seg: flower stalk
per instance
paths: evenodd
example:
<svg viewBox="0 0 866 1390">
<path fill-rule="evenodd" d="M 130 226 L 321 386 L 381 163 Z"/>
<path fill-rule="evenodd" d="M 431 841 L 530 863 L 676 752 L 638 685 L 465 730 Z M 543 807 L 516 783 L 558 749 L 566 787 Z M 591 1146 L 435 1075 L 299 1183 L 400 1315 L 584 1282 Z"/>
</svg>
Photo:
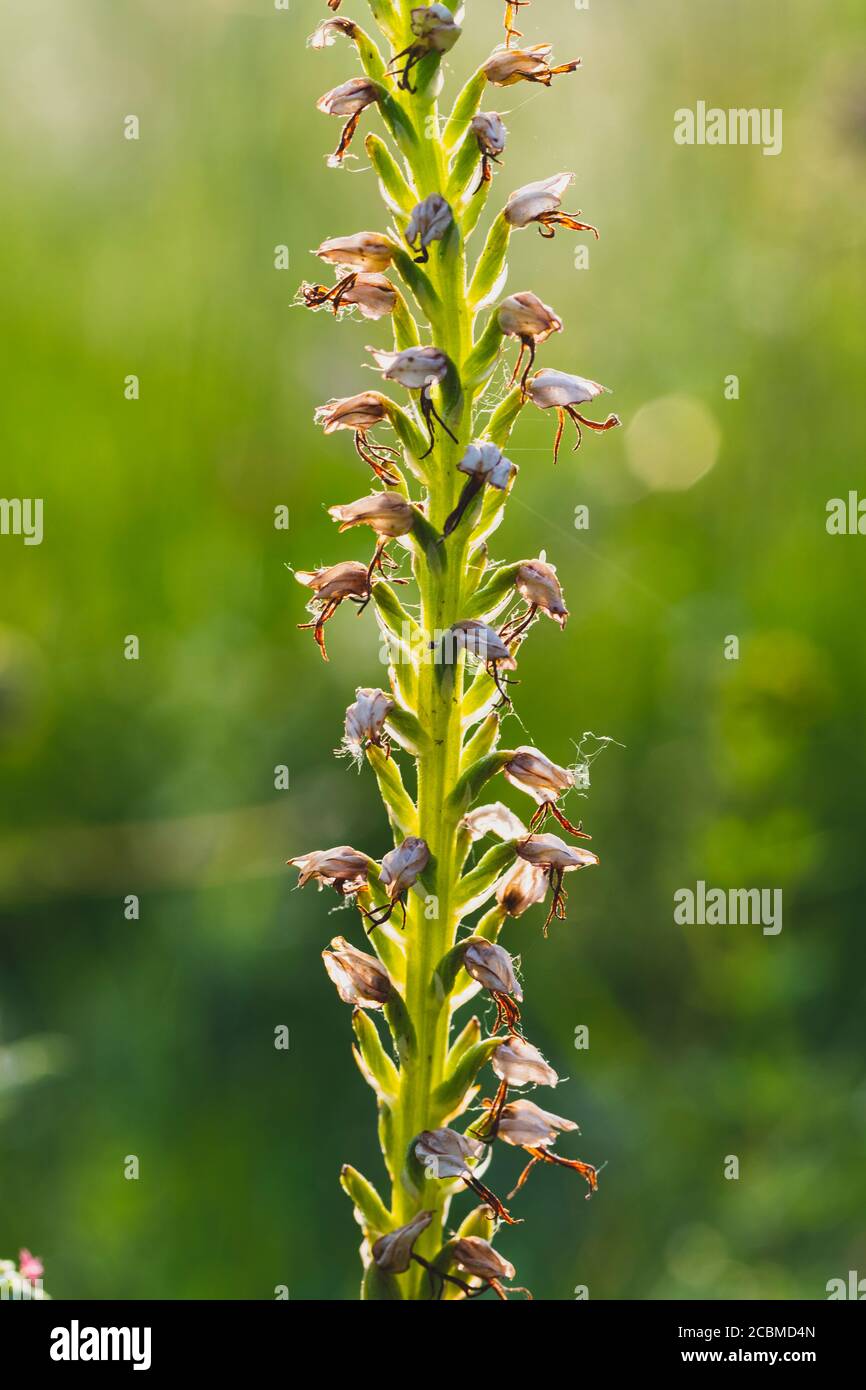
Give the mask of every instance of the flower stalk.
<svg viewBox="0 0 866 1390">
<path fill-rule="evenodd" d="M 297 303 L 392 325 L 392 343 L 369 348 L 387 386 L 403 400 L 375 392 L 326 402 L 315 415 L 327 434 L 351 430 L 359 459 L 359 498 L 328 508 L 341 531 L 365 525 L 375 532 L 374 558 L 345 560 L 295 575 L 312 593 L 308 627 L 325 658 L 324 628 L 345 601 L 373 612 L 389 654 L 389 690 L 360 686 L 347 710 L 342 751 L 371 767 L 391 825 L 395 845 L 379 861 L 347 845 L 295 855 L 301 886 L 312 881 L 356 904 L 361 948 L 340 936 L 322 954 L 341 1001 L 351 1006 L 356 1060 L 378 1101 L 380 1142 L 391 1188 L 389 1200 L 348 1164 L 341 1177 L 364 1231 L 362 1296 L 373 1299 L 506 1297 L 515 1270 L 492 1246 L 498 1225 L 519 1221 L 483 1180 L 498 1139 L 525 1149 L 532 1168 L 542 1164 L 575 1168 L 595 1190 L 596 1168 L 549 1151 L 556 1137 L 578 1126 L 508 1092 L 525 1085 L 556 1085 L 557 1074 L 523 1035 L 516 961 L 497 941 L 506 921 L 549 899 L 547 925 L 565 914 L 564 873 L 599 863 L 596 854 L 539 831 L 549 814 L 572 839 L 590 837 L 561 810 L 575 779 L 538 748 L 499 748 L 522 644 L 543 616 L 564 628 L 569 613 L 554 568 L 543 555 L 501 567 L 489 562 L 486 540 L 500 522 L 518 471 L 504 453 L 524 404 L 557 409 L 561 436 L 564 418 L 598 431 L 620 423 L 615 415 L 599 425 L 575 409 L 603 389 L 587 378 L 548 371 L 529 377 L 539 351 L 564 326 L 557 314 L 529 289 L 502 299 L 510 236 L 533 223 L 549 238 L 556 223 L 597 234 L 559 207 L 573 176 L 560 173 L 514 193 L 495 217 L 479 254 L 473 237 L 506 148 L 502 118 L 480 109 L 487 89 L 525 81 L 544 84 L 579 69 L 579 59 L 554 66 L 549 44 L 515 48 L 517 2 L 505 6 L 506 41 L 466 83 L 447 115 L 438 108 L 444 68 L 459 52 L 462 5 L 413 5 L 403 0 L 368 0 L 380 42 L 344 16 L 324 20 L 310 42 L 315 49 L 354 43 L 363 73 L 332 88 L 318 103 L 322 112 L 349 118 L 331 165 L 344 164 L 362 112 L 381 119 L 384 137 L 371 131 L 365 143 L 392 225 L 324 240 L 315 254 L 334 269 L 335 285 L 303 284 Z M 478 804 L 491 780 L 502 776 L 536 803 L 528 826 L 500 803 Z M 477 1016 L 464 1023 L 459 1011 L 480 993 L 491 1023 L 486 1037 Z M 468 1191 L 477 1201 L 457 1226 L 449 1224 L 452 1199 Z M 477 1103 L 487 1066 L 498 1084 L 494 1099 Z M 414 585 L 411 615 L 393 586 Z M 505 348 L 516 339 L 521 355 L 509 370 Z"/>
</svg>

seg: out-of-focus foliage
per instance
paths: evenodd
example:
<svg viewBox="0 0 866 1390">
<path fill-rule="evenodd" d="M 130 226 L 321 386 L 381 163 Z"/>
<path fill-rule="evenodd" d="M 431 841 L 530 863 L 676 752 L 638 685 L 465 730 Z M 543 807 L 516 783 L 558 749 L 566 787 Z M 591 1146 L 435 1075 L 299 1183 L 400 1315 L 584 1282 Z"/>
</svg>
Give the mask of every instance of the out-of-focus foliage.
<svg viewBox="0 0 866 1390">
<path fill-rule="evenodd" d="M 268 0 L 8 1 L 2 17 L 2 495 L 45 498 L 45 541 L 37 548 L 0 536 L 1 1002 L 6 1046 L 38 1034 L 63 1039 L 63 1057 L 30 1057 L 42 1079 L 19 1092 L 0 1129 L 0 1249 L 38 1249 L 56 1296 L 195 1297 L 354 1297 L 357 1231 L 333 1181 L 342 1161 L 378 1172 L 364 1083 L 345 1062 L 350 1019 L 321 970 L 320 949 L 350 918 L 328 918 L 331 900 L 291 892 L 287 855 L 344 841 L 380 854 L 388 841 L 365 776 L 328 757 L 354 686 L 380 682 L 371 615 L 333 621 L 326 667 L 296 630 L 304 599 L 285 567 L 356 557 L 353 536 L 337 538 L 320 502 L 355 498 L 367 480 L 346 439 L 325 443 L 311 421 L 316 403 L 372 385 L 355 363 L 383 330 L 289 307 L 318 241 L 379 224 L 372 174 L 325 169 L 337 126 L 314 110 L 314 97 L 357 71 L 347 47 L 307 53 L 303 39 L 328 9 L 311 0 L 278 12 Z M 538 4 L 520 22 L 585 67 L 553 90 L 510 88 L 485 104 L 522 117 L 489 205 L 523 182 L 574 167 L 577 205 L 604 233 L 585 270 L 575 268 L 576 237 L 514 237 L 509 289 L 533 289 L 568 322 L 568 361 L 554 337 L 541 363 L 606 381 L 626 428 L 551 466 L 549 418 L 525 411 L 510 452 L 522 470 L 493 554 L 546 553 L 558 566 L 572 615 L 567 641 L 544 623 L 523 650 L 513 736 L 565 762 L 584 729 L 619 740 L 596 764 L 583 813 L 603 866 L 574 882 L 568 924 L 542 941 L 538 909 L 510 927 L 503 944 L 523 957 L 527 1030 L 569 1081 L 541 1103 L 580 1119 L 584 1135 L 561 1149 L 607 1165 L 594 1201 L 560 1171 L 535 1173 L 501 1249 L 539 1298 L 604 1297 L 823 1297 L 826 1280 L 866 1266 L 863 864 L 866 538 L 827 536 L 824 506 L 863 482 L 863 248 L 866 43 L 855 3 L 817 12 L 808 2 Z M 784 109 L 784 152 L 674 145 L 673 111 L 697 103 Z M 673 893 L 697 882 L 784 890 L 784 930 L 674 925 Z M 501 35 L 496 0 L 470 0 L 463 45 L 481 56 Z M 127 634 L 140 637 L 140 661 L 122 659 Z M 140 117 L 140 140 L 122 138 L 127 114 Z M 726 635 L 740 637 L 739 661 L 723 659 Z M 272 525 L 279 504 L 291 508 L 288 534 Z M 128 374 L 140 377 L 140 400 L 123 399 Z M 286 244 L 290 271 L 274 270 L 274 247 Z M 739 1181 L 724 1179 L 725 1156 L 739 1156 Z M 290 791 L 273 789 L 279 764 L 290 768 Z M 589 506 L 589 531 L 572 526 L 578 505 Z M 279 1025 L 290 1028 L 289 1052 L 273 1047 Z M 573 1049 L 578 1026 L 589 1027 L 590 1049 Z"/>
</svg>

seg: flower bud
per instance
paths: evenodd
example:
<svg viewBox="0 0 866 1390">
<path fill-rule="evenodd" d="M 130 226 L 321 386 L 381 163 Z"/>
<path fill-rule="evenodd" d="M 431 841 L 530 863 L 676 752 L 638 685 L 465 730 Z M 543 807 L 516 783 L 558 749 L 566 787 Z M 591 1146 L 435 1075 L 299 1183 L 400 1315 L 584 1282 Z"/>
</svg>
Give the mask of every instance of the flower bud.
<svg viewBox="0 0 866 1390">
<path fill-rule="evenodd" d="M 453 1259 L 458 1268 L 469 1277 L 476 1277 L 486 1281 L 497 1280 L 513 1280 L 516 1272 L 513 1266 L 495 1251 L 489 1242 L 480 1237 L 469 1236 L 458 1239 L 453 1246 Z"/>
<path fill-rule="evenodd" d="M 394 246 L 387 236 L 374 232 L 364 231 L 348 237 L 332 238 L 323 242 L 315 253 L 319 258 L 331 264 L 349 269 L 367 272 L 380 272 L 389 268 L 393 259 Z"/>
<path fill-rule="evenodd" d="M 542 559 L 525 560 L 520 566 L 515 581 L 515 587 L 523 599 L 533 608 L 538 608 L 564 628 L 569 615 L 565 605 L 561 587 L 557 578 L 555 568 Z"/>
<path fill-rule="evenodd" d="M 410 390 L 418 390 L 443 380 L 450 365 L 448 357 L 436 347 L 414 347 L 397 352 L 372 348 L 368 348 L 386 380 L 392 380 Z"/>
<path fill-rule="evenodd" d="M 559 1133 L 579 1130 L 576 1123 L 545 1111 L 529 1100 L 517 1100 L 504 1106 L 499 1117 L 497 1137 L 515 1147 L 544 1148 L 554 1143 Z"/>
<path fill-rule="evenodd" d="M 341 117 L 355 116 L 380 99 L 381 88 L 364 75 L 353 78 L 324 94 L 316 103 L 318 109 L 325 114 Z"/>
<path fill-rule="evenodd" d="M 523 997 L 521 988 L 515 976 L 512 958 L 505 949 L 482 938 L 469 940 L 466 945 L 463 956 L 463 964 L 468 974 L 490 992 L 507 995 L 520 1002 Z"/>
<path fill-rule="evenodd" d="M 476 115 L 470 123 L 470 129 L 476 140 L 481 153 L 489 158 L 495 158 L 502 154 L 505 148 L 507 139 L 507 130 L 500 115 L 493 112 L 483 112 Z"/>
<path fill-rule="evenodd" d="M 548 834 L 530 835 L 516 844 L 516 850 L 521 859 L 537 867 L 566 871 L 577 870 L 599 864 L 598 856 L 582 848 L 568 845 L 556 835 Z"/>
<path fill-rule="evenodd" d="M 519 859 L 497 887 L 496 900 L 500 907 L 511 917 L 519 918 L 532 906 L 544 901 L 547 893 L 548 881 L 544 870 Z"/>
<path fill-rule="evenodd" d="M 315 410 L 315 423 L 322 425 L 325 434 L 329 435 L 338 430 L 349 430 L 365 432 L 388 419 L 387 400 L 380 393 L 369 391 L 347 398 L 334 398 Z"/>
<path fill-rule="evenodd" d="M 359 754 L 367 742 L 378 746 L 381 742 L 385 722 L 395 706 L 395 701 L 381 689 L 360 687 L 356 691 L 356 701 L 346 709 L 344 745 L 351 752 Z"/>
<path fill-rule="evenodd" d="M 527 793 L 540 805 L 554 800 L 574 787 L 574 777 L 570 771 L 555 764 L 535 748 L 522 746 L 515 750 L 513 757 L 502 769 L 507 780 L 518 789 Z"/>
<path fill-rule="evenodd" d="M 609 391 L 609 388 L 591 380 L 550 369 L 543 369 L 530 379 L 527 388 L 528 393 L 534 404 L 542 409 L 559 408 L 591 401 L 601 394 Z"/>
<path fill-rule="evenodd" d="M 558 1075 L 544 1058 L 538 1049 L 521 1037 L 516 1035 L 508 1038 L 495 1051 L 491 1059 L 492 1068 L 496 1075 L 510 1087 L 521 1087 L 525 1085 L 544 1085 L 554 1087 L 559 1083 Z"/>
<path fill-rule="evenodd" d="M 527 830 L 520 820 L 503 802 L 478 807 L 463 818 L 462 826 L 469 834 L 473 842 L 489 834 L 494 835 L 504 841 L 525 837 Z"/>
<path fill-rule="evenodd" d="M 544 342 L 552 333 L 561 331 L 562 323 L 554 311 L 531 292 L 526 291 L 510 296 L 503 301 L 498 310 L 498 321 L 503 332 L 508 336 L 532 340 L 537 344 Z"/>
<path fill-rule="evenodd" d="M 387 853 L 381 861 L 380 880 L 387 888 L 389 897 L 392 902 L 413 886 L 429 864 L 430 853 L 427 843 L 419 837 L 411 836 L 405 839 L 400 846 Z"/>
<path fill-rule="evenodd" d="M 372 1255 L 376 1264 L 384 1273 L 394 1275 L 403 1274 L 409 1269 L 415 1241 L 430 1224 L 432 1220 L 432 1212 L 422 1211 L 409 1223 L 379 1238 L 372 1247 Z"/>
<path fill-rule="evenodd" d="M 495 444 L 484 441 L 478 444 L 470 444 L 458 465 L 458 469 L 477 481 L 484 483 L 503 491 L 507 490 L 511 478 L 517 471 L 516 467 Z"/>
<path fill-rule="evenodd" d="M 468 1172 L 470 1162 L 479 1158 L 485 1150 L 483 1144 L 449 1128 L 423 1131 L 414 1142 L 415 1155 L 427 1170 L 430 1177 L 442 1179 L 461 1177 Z"/>
<path fill-rule="evenodd" d="M 548 214 L 557 212 L 560 208 L 565 191 L 575 181 L 575 173 L 563 172 L 543 180 L 537 181 L 521 187 L 511 194 L 507 201 L 504 213 L 507 223 L 516 228 L 524 228 Z"/>
<path fill-rule="evenodd" d="M 411 11 L 411 28 L 414 35 L 423 41 L 427 50 L 442 53 L 449 52 L 463 32 L 455 20 L 453 14 L 445 4 L 435 3 L 426 6 L 414 7 Z"/>
<path fill-rule="evenodd" d="M 321 886 L 333 886 L 344 895 L 356 893 L 367 886 L 367 877 L 370 861 L 368 857 L 349 846 L 339 846 L 328 850 L 312 852 L 289 859 L 287 863 L 299 869 L 298 886 L 302 888 L 313 878 Z"/>
<path fill-rule="evenodd" d="M 389 492 L 380 492 L 347 504 L 333 506 L 328 509 L 329 515 L 340 524 L 341 532 L 358 525 L 367 524 L 380 536 L 397 537 L 405 535 L 412 529 L 416 514 L 414 507 L 400 494 Z"/>
<path fill-rule="evenodd" d="M 394 992 L 394 987 L 388 974 L 377 958 L 357 949 L 343 937 L 337 937 L 332 940 L 329 947 L 322 954 L 326 971 L 342 1001 L 355 1007 L 379 1009 L 389 1002 Z"/>
<path fill-rule="evenodd" d="M 313 590 L 317 600 L 322 603 L 326 603 L 347 598 L 366 598 L 369 592 L 369 579 L 367 567 L 359 562 L 345 561 L 329 567 L 324 567 L 314 571 L 296 571 L 294 578 L 300 583 Z"/>
<path fill-rule="evenodd" d="M 432 193 L 414 208 L 405 235 L 406 243 L 415 251 L 421 251 L 417 259 L 421 264 L 429 259 L 428 249 L 432 242 L 442 240 L 453 223 L 452 209 L 447 201 L 439 193 Z"/>
<path fill-rule="evenodd" d="M 549 62 L 552 52 L 552 44 L 538 44 L 525 49 L 511 48 L 504 46 L 497 47 L 482 68 L 491 84 L 504 87 L 523 81 L 537 82 L 549 86 L 553 76 L 574 71 L 581 64 L 579 59 L 553 67 Z"/>
</svg>

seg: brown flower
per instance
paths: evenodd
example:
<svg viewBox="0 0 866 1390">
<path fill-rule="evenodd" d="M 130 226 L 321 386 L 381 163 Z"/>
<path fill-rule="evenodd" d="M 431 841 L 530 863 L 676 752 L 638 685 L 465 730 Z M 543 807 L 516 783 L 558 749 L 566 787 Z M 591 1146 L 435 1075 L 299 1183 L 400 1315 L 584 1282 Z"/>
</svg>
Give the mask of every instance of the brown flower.
<svg viewBox="0 0 866 1390">
<path fill-rule="evenodd" d="M 359 615 L 369 602 L 371 591 L 371 581 L 368 567 L 358 562 L 349 561 L 312 571 L 295 571 L 296 580 L 313 591 L 314 596 L 307 609 L 315 615 L 314 622 L 297 625 L 302 630 L 312 629 L 324 661 L 328 660 L 324 637 L 324 627 L 345 599 L 357 604 Z"/>
</svg>

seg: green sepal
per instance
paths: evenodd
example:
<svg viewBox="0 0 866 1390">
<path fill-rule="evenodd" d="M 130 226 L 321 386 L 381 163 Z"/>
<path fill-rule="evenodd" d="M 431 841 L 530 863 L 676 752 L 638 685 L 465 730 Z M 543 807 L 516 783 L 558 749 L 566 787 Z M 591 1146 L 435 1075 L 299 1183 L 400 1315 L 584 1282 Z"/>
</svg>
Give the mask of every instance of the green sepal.
<svg viewBox="0 0 866 1390">
<path fill-rule="evenodd" d="M 361 1301 L 403 1301 L 403 1295 L 396 1277 L 381 1270 L 372 1259 L 364 1272 L 361 1290 Z"/>
<path fill-rule="evenodd" d="M 421 460 L 427 448 L 427 442 L 410 415 L 394 402 L 388 400 L 387 405 L 388 419 L 404 450 L 408 466 L 416 478 L 425 485 L 429 482 Z"/>
<path fill-rule="evenodd" d="M 420 345 L 420 334 L 417 323 L 409 308 L 403 295 L 395 289 L 396 301 L 391 315 L 395 350 L 399 352 Z"/>
<path fill-rule="evenodd" d="M 478 761 L 488 755 L 494 750 L 501 732 L 501 722 L 497 712 L 492 711 L 479 725 L 464 746 L 461 758 L 461 770 L 465 771 Z"/>
<path fill-rule="evenodd" d="M 379 181 L 380 192 L 390 211 L 399 214 L 410 215 L 419 200 L 387 146 L 375 133 L 369 133 L 365 141 L 365 147 Z"/>
<path fill-rule="evenodd" d="M 494 312 L 490 317 L 487 324 L 466 361 L 463 374 L 466 390 L 475 394 L 486 384 L 500 356 L 504 334 L 499 322 L 498 312 Z"/>
<path fill-rule="evenodd" d="M 352 1025 L 357 1045 L 356 1051 L 359 1069 L 380 1098 L 392 1103 L 399 1092 L 399 1072 L 384 1048 L 378 1029 L 367 1011 L 358 1008 L 353 1011 Z"/>
<path fill-rule="evenodd" d="M 480 757 L 461 774 L 446 802 L 449 811 L 459 819 L 468 811 L 488 781 L 499 773 L 502 769 L 514 756 L 513 750 L 498 750 Z"/>
<path fill-rule="evenodd" d="M 470 123 L 477 113 L 487 85 L 487 78 L 483 68 L 479 68 L 469 79 L 457 97 L 443 132 L 442 143 L 446 153 L 450 154 L 466 136 Z"/>
<path fill-rule="evenodd" d="M 418 834 L 418 821 L 417 808 L 405 789 L 399 767 L 394 758 L 387 757 L 380 747 L 369 743 L 366 749 L 366 757 L 375 774 L 380 794 L 393 828 L 403 838 Z"/>
<path fill-rule="evenodd" d="M 504 911 L 496 902 L 479 920 L 475 925 L 474 930 L 475 937 L 494 943 L 498 940 L 506 915 Z"/>
<path fill-rule="evenodd" d="M 485 585 L 477 589 L 464 606 L 467 618 L 489 620 L 514 593 L 514 586 L 523 561 L 512 564 L 499 566 Z"/>
<path fill-rule="evenodd" d="M 385 721 L 385 729 L 401 747 L 412 756 L 416 757 L 422 754 L 429 742 L 417 717 L 410 711 L 396 704 Z"/>
<path fill-rule="evenodd" d="M 477 262 L 469 289 L 469 300 L 471 304 L 477 306 L 490 295 L 503 273 L 510 237 L 511 227 L 501 212 L 492 224 L 483 250 Z"/>
<path fill-rule="evenodd" d="M 424 314 L 431 320 L 436 320 L 442 308 L 441 301 L 428 277 L 407 251 L 394 243 L 392 258 L 394 266 L 415 299 Z"/>
<path fill-rule="evenodd" d="M 416 509 L 411 534 L 417 552 L 425 561 L 430 570 L 441 571 L 445 563 L 445 557 L 443 549 L 443 537 L 421 512 Z"/>
<path fill-rule="evenodd" d="M 456 207 L 464 196 L 471 181 L 480 176 L 478 171 L 482 156 L 475 138 L 470 134 L 466 138 L 454 158 L 448 184 L 448 201 Z M 466 215 L 472 207 L 474 195 L 467 200 L 463 209 L 462 218 L 464 229 L 464 236 L 468 234 L 466 227 Z"/>
<path fill-rule="evenodd" d="M 485 709 L 491 702 L 499 699 L 499 693 L 493 680 L 482 664 L 478 669 L 463 697 L 462 704 L 462 716 L 464 724 L 471 724 L 474 716 Z"/>
<path fill-rule="evenodd" d="M 486 852 L 476 866 L 461 878 L 457 887 L 455 908 L 461 913 L 480 905 L 493 890 L 500 875 L 513 863 L 516 851 L 513 840 L 494 846 Z"/>
<path fill-rule="evenodd" d="M 480 1070 L 488 1063 L 503 1039 L 499 1038 L 485 1038 L 468 1050 L 452 1073 L 448 1074 L 443 1081 L 436 1089 L 433 1096 L 433 1105 L 438 1124 L 444 1124 L 449 1119 L 462 1112 L 467 1100 L 467 1093 L 471 1088 Z"/>
<path fill-rule="evenodd" d="M 361 1173 L 350 1165 L 346 1164 L 341 1168 L 340 1179 L 341 1185 L 354 1204 L 360 1224 L 371 1239 L 388 1232 L 393 1226 L 392 1218 L 375 1188 Z"/>
<path fill-rule="evenodd" d="M 419 644 L 424 640 L 421 630 L 416 621 L 401 604 L 392 587 L 386 581 L 378 581 L 372 587 L 372 598 L 378 614 L 387 630 L 400 642 L 404 642 L 408 639 L 412 644 Z"/>
<path fill-rule="evenodd" d="M 472 1015 L 449 1048 L 446 1060 L 445 1073 L 451 1072 L 459 1063 L 464 1054 L 475 1044 L 481 1040 L 481 1025 L 478 1016 Z"/>
<path fill-rule="evenodd" d="M 395 991 L 383 1011 L 393 1038 L 398 1057 L 402 1064 L 415 1055 L 417 1048 L 417 1040 L 414 1027 L 402 997 Z"/>
<path fill-rule="evenodd" d="M 493 414 L 487 426 L 486 437 L 503 451 L 525 401 L 519 384 L 504 398 Z"/>
</svg>

